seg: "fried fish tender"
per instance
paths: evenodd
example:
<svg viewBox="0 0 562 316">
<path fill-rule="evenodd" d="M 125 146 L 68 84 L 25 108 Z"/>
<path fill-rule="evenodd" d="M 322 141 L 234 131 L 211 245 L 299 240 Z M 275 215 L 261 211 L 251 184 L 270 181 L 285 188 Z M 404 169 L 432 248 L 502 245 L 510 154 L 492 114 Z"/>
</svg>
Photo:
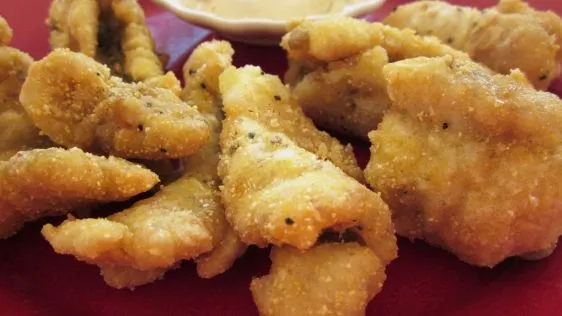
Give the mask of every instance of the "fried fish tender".
<svg viewBox="0 0 562 316">
<path fill-rule="evenodd" d="M 270 274 L 253 280 L 251 284 L 252 294 L 261 316 L 299 315 L 307 316 L 318 315 L 336 315 L 357 316 L 364 315 L 368 303 L 381 289 L 386 277 L 384 264 L 374 255 L 370 249 L 355 243 L 331 243 L 318 245 L 304 252 L 288 247 L 274 247 L 271 253 L 272 264 Z"/>
<path fill-rule="evenodd" d="M 376 46 L 381 46 L 387 51 L 391 61 L 422 56 L 431 57 L 435 56 L 452 55 L 458 58 L 464 57 L 469 58 L 467 54 L 443 44 L 436 38 L 419 36 L 412 30 L 402 30 L 379 23 L 371 23 L 363 20 L 346 17 L 336 17 L 314 21 L 307 20 L 292 22 L 288 27 L 288 31 L 281 40 L 281 47 L 286 50 L 289 60 L 301 64 L 311 66 L 318 66 L 329 62 L 341 60 L 368 50 Z"/>
<path fill-rule="evenodd" d="M 0 15 L 0 129 L 0 160 L 7 160 L 16 153 L 21 150 L 25 150 L 47 146 L 49 143 L 47 138 L 39 135 L 39 129 L 35 127 L 19 101 L 19 96 L 22 85 L 27 75 L 29 67 L 34 60 L 27 54 L 14 48 L 2 45 L 8 44 L 12 36 L 12 30 L 4 19 Z"/>
<path fill-rule="evenodd" d="M 452 55 L 458 58 L 470 58 L 466 54 L 455 50 L 434 38 L 426 38 L 419 36 L 408 30 L 401 30 L 383 25 L 350 18 L 334 18 L 321 21 L 306 21 L 292 24 L 289 31 L 282 40 L 282 46 L 287 52 L 290 66 L 285 76 L 285 82 L 291 85 L 294 97 L 306 115 L 323 128 L 366 139 L 368 132 L 375 129 L 391 102 L 387 95 L 382 69 L 388 62 L 421 56 L 435 56 Z M 334 28 L 339 29 L 340 34 L 329 41 L 324 39 L 335 34 Z"/>
<path fill-rule="evenodd" d="M 153 159 L 180 158 L 197 152 L 207 140 L 209 135 L 209 126 L 196 108 L 185 103 L 170 90 L 155 87 L 142 83 L 126 84 L 118 78 L 110 76 L 109 69 L 83 54 L 62 50 L 56 50 L 40 61 L 34 63 L 22 88 L 20 100 L 35 124 L 55 142 L 67 147 L 76 147 L 95 152 L 99 151 L 126 158 Z"/>
<path fill-rule="evenodd" d="M 112 157 L 106 158 L 92 155 L 75 148 L 67 150 L 56 148 L 21 151 L 8 160 L 0 162 L 0 238 L 5 238 L 14 234 L 26 222 L 47 216 L 60 215 L 81 208 L 114 201 L 122 201 L 148 190 L 158 182 L 158 177 L 150 171 L 142 167 L 119 158 Z"/>
<path fill-rule="evenodd" d="M 474 62 L 454 59 L 450 57 L 410 59 L 387 65 L 384 71 L 393 105 L 377 130 L 369 134 L 372 144 L 370 161 L 365 171 L 366 177 L 373 188 L 380 191 L 391 209 L 398 234 L 413 239 L 421 239 L 450 251 L 464 261 L 474 265 L 492 267 L 508 257 L 517 256 L 534 257 L 528 253 L 537 252 L 548 255 L 562 232 L 561 184 L 557 176 L 562 172 L 561 147 L 562 102 L 556 95 L 537 91 L 527 83 L 523 74 L 517 70 L 507 76 L 482 73 Z M 418 93 L 420 85 L 424 85 L 424 93 Z"/>
<path fill-rule="evenodd" d="M 221 139 L 222 156 L 219 165 L 219 175 L 223 181 L 222 194 L 227 218 L 244 243 L 265 247 L 269 244 L 278 245 L 290 245 L 300 249 L 307 249 L 313 246 L 324 231 L 328 229 L 343 232 L 349 229 L 355 231 L 361 238 L 385 264 L 396 256 L 396 242 L 388 208 L 379 195 L 371 191 L 330 162 L 326 161 L 298 146 L 282 133 L 273 132 L 257 122 L 242 116 L 231 118 L 227 116 L 223 124 Z"/>
<path fill-rule="evenodd" d="M 360 181 L 364 180 L 362 172 L 358 166 L 351 145 L 344 146 L 336 139 L 325 132 L 318 130 L 312 121 L 304 115 L 301 108 L 291 94 L 290 89 L 282 83 L 278 77 L 263 73 L 259 67 L 250 66 L 237 69 L 232 67 L 224 71 L 220 78 L 220 90 L 223 96 L 224 110 L 226 116 L 232 118 L 243 116 L 253 119 L 275 132 L 280 132 L 286 135 L 299 146 L 312 152 L 320 158 L 329 160 L 349 175 Z"/>
<path fill-rule="evenodd" d="M 107 218 L 68 220 L 57 227 L 47 224 L 41 232 L 57 253 L 74 255 L 77 259 L 104 267 L 129 267 L 144 271 L 160 268 L 170 268 L 180 260 L 193 258 L 212 249 L 215 224 L 214 212 L 222 210 L 218 197 L 210 187 L 195 177 L 185 176 L 164 187 L 152 197 L 137 202 L 130 208 L 112 215 Z"/>
<path fill-rule="evenodd" d="M 561 45 L 562 41 L 562 19 L 552 12 L 537 12 L 520 0 L 500 0 L 497 7 L 483 11 L 473 8 L 454 5 L 439 1 L 421 1 L 408 4 L 399 7 L 385 19 L 384 23 L 397 27 L 414 29 L 420 33 L 435 36 L 453 47 L 467 52 L 473 59 L 486 65 L 497 72 L 508 74 L 510 70 L 518 68 L 522 70 L 537 89 L 546 89 L 552 81 L 560 75 L 560 63 L 562 59 Z"/>
<path fill-rule="evenodd" d="M 52 48 L 68 48 L 76 52 L 80 52 L 109 66 L 114 74 L 135 81 L 141 81 L 146 79 L 163 75 L 163 65 L 155 51 L 154 41 L 145 24 L 144 13 L 137 0 L 54 0 L 49 10 L 49 16 L 46 22 L 50 30 L 50 40 Z"/>
<path fill-rule="evenodd" d="M 232 66 L 232 58 L 234 51 L 229 43 L 225 41 L 212 41 L 203 43 L 196 48 L 183 66 L 183 73 L 185 80 L 185 87 L 182 93 L 182 98 L 188 102 L 198 105 L 198 109 L 207 117 L 207 121 L 213 124 L 215 132 L 214 137 L 204 150 L 209 151 L 207 155 L 195 155 L 184 160 L 184 168 L 201 170 L 202 166 L 209 169 L 202 172 L 211 176 L 214 188 L 218 190 L 219 179 L 217 173 L 220 152 L 219 139 L 221 124 L 219 120 L 223 120 L 222 105 L 222 98 L 219 85 L 219 77 L 228 67 Z M 247 249 L 247 245 L 241 241 L 238 235 L 226 221 L 220 243 L 210 252 L 196 259 L 197 272 L 200 277 L 210 278 L 223 273 L 231 267 L 237 258 L 241 256 Z M 218 215 L 225 217 L 223 213 Z"/>
<path fill-rule="evenodd" d="M 84 261 L 100 266 L 102 275 L 108 285 L 119 288 L 133 288 L 162 278 L 167 270 L 177 267 L 181 260 L 193 259 L 209 252 L 219 246 L 228 227 L 218 192 L 218 182 L 217 169 L 219 148 L 218 143 L 218 135 L 220 131 L 220 123 L 217 116 L 220 111 L 220 98 L 214 94 L 206 95 L 205 119 L 213 129 L 213 134 L 209 141 L 197 154 L 183 159 L 185 174 L 178 180 L 166 186 L 152 197 L 139 202 L 128 209 L 110 216 L 106 219 L 68 220 L 58 227 L 46 225 L 43 230 L 43 234 L 53 247 L 57 253 L 71 254 Z M 231 64 L 232 50 L 220 51 L 215 50 L 222 46 L 230 47 L 226 42 L 210 42 L 198 47 L 189 59 L 188 64 L 199 63 L 201 58 L 214 54 L 223 55 L 223 69 Z M 223 263 L 220 267 L 227 269 L 228 259 L 231 265 L 236 257 L 231 255 L 229 260 L 226 254 L 218 259 Z M 203 77 L 218 84 L 218 74 Z M 203 63 L 197 71 L 205 71 L 207 64 Z M 209 65 L 214 64 L 217 60 L 208 59 Z"/>
</svg>

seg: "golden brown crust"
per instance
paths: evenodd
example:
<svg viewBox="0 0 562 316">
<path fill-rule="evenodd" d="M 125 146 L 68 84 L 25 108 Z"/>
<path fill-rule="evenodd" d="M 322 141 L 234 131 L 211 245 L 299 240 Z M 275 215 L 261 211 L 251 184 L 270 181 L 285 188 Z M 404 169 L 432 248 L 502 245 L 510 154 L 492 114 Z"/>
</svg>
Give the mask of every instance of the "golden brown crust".
<svg viewBox="0 0 562 316">
<path fill-rule="evenodd" d="M 294 24 L 292 29 L 283 39 L 282 45 L 287 52 L 290 66 L 285 76 L 285 82 L 292 86 L 294 99 L 314 122 L 323 128 L 365 139 L 368 133 L 376 128 L 391 103 L 386 93 L 386 86 L 381 70 L 388 62 L 421 56 L 435 56 L 452 55 L 458 58 L 470 58 L 465 54 L 441 43 L 437 38 L 420 36 L 409 30 L 401 30 L 378 23 L 374 23 L 348 18 L 334 18 L 321 21 L 308 21 Z M 333 39 L 334 28 L 340 29 Z"/>
<path fill-rule="evenodd" d="M 442 57 L 412 59 L 387 65 L 384 72 L 393 106 L 377 130 L 369 134 L 372 143 L 371 158 L 366 170 L 366 177 L 374 189 L 380 190 L 384 199 L 390 205 L 398 234 L 411 238 L 419 238 L 449 250 L 466 262 L 480 266 L 494 266 L 508 257 L 522 255 L 550 248 L 562 232 L 562 227 L 557 219 L 562 215 L 559 198 L 562 191 L 557 176 L 562 170 L 562 164 L 559 159 L 560 127 L 562 120 L 562 102 L 555 95 L 537 91 L 527 83 L 524 76 L 517 71 L 508 76 L 490 74 L 480 71 L 480 66 L 471 61 Z M 424 85 L 424 93 L 418 93 L 420 85 Z"/>
<path fill-rule="evenodd" d="M 6 45 L 10 43 L 12 39 L 13 34 L 13 30 L 5 19 L 4 17 L 0 16 L 0 45 Z"/>
<path fill-rule="evenodd" d="M 274 246 L 271 254 L 272 266 L 269 274 L 260 278 L 254 279 L 251 284 L 252 295 L 261 315 L 267 316 L 292 315 L 314 316 L 312 315 L 355 316 L 364 315 L 368 303 L 381 289 L 386 276 L 384 271 L 385 267 L 377 257 L 367 248 L 354 243 L 335 243 L 318 245 L 304 252 L 288 247 L 279 248 Z"/>
<path fill-rule="evenodd" d="M 223 180 L 222 193 L 227 217 L 243 242 L 264 247 L 270 244 L 279 245 L 289 245 L 301 249 L 308 249 L 316 243 L 319 236 L 327 229 L 343 232 L 347 229 L 355 230 L 385 264 L 396 256 L 396 243 L 390 218 L 390 212 L 379 196 L 365 187 L 332 164 L 299 147 L 284 134 L 271 131 L 259 123 L 243 116 L 231 118 L 227 115 L 221 135 L 221 148 L 223 153 L 219 166 L 219 174 Z"/>
<path fill-rule="evenodd" d="M 148 190 L 158 182 L 158 176 L 146 169 L 119 158 L 104 158 L 85 153 L 78 149 L 65 150 L 56 148 L 40 149 L 21 152 L 4 162 L 0 162 L 0 237 L 5 238 L 15 233 L 24 222 L 33 220 L 46 216 L 58 215 L 84 207 L 115 201 L 122 201 Z"/>
<path fill-rule="evenodd" d="M 0 160 L 7 160 L 16 153 L 21 150 L 25 150 L 47 146 L 49 143 L 46 137 L 39 135 L 39 129 L 36 128 L 19 101 L 19 96 L 23 83 L 27 76 L 29 68 L 33 60 L 29 55 L 12 47 L 4 46 L 8 44 L 11 39 L 12 33 L 11 29 L 5 20 L 0 15 L 0 129 Z"/>
<path fill-rule="evenodd" d="M 307 118 L 287 87 L 275 76 L 264 74 L 259 67 L 248 66 L 238 69 L 232 67 L 226 70 L 220 77 L 220 88 L 223 98 L 225 116 L 233 118 L 244 116 L 256 120 L 272 131 L 283 133 L 299 146 L 312 152 L 320 158 L 329 160 L 348 174 L 358 180 L 363 181 L 362 171 L 358 166 L 351 145 L 344 146 L 337 139 L 322 131 L 318 130 L 312 121 Z"/>
<path fill-rule="evenodd" d="M 80 52 L 101 62 L 108 65 L 112 70 L 113 74 L 137 81 L 141 81 L 163 75 L 163 65 L 155 51 L 154 41 L 145 24 L 144 12 L 136 0 L 54 0 L 51 5 L 47 22 L 51 32 L 50 39 L 52 48 L 68 48 L 73 51 Z"/>
<path fill-rule="evenodd" d="M 200 258 L 204 256 L 209 259 L 203 265 L 200 272 L 208 277 L 224 272 L 245 249 L 236 234 L 232 234 L 225 217 L 218 190 L 217 166 L 218 162 L 218 134 L 220 130 L 220 122 L 216 116 L 220 110 L 220 97 L 217 92 L 205 94 L 191 93 L 190 89 L 201 89 L 198 85 L 189 85 L 184 92 L 187 96 L 197 95 L 202 97 L 186 100 L 204 103 L 205 121 L 212 129 L 212 135 L 207 143 L 194 155 L 182 158 L 183 166 L 183 174 L 181 178 L 167 185 L 152 197 L 138 202 L 130 208 L 103 219 L 70 220 L 57 227 L 46 225 L 43 230 L 44 235 L 58 253 L 71 254 L 82 260 L 99 266 L 107 284 L 117 288 L 133 288 L 156 280 L 163 277 L 167 270 L 177 267 L 182 260 Z M 194 52 L 186 64 L 193 66 L 198 65 L 193 71 L 197 78 L 207 82 L 218 82 L 219 69 L 229 66 L 233 52 L 228 43 L 224 42 L 203 43 Z M 176 87 L 174 76 L 150 79 L 150 85 Z"/>
<path fill-rule="evenodd" d="M 226 230 L 219 244 L 210 252 L 198 258 L 196 261 L 197 274 L 203 278 L 211 278 L 223 273 L 229 269 L 234 264 L 235 260 L 244 254 L 248 246 L 240 240 L 240 238 L 236 232 L 232 229 L 228 223 L 226 225 Z"/>
<path fill-rule="evenodd" d="M 57 253 L 74 255 L 79 260 L 105 267 L 129 267 L 144 271 L 160 268 L 170 268 L 181 260 L 194 258 L 212 249 L 216 226 L 216 212 L 223 212 L 218 198 L 213 190 L 204 183 L 189 177 L 183 177 L 173 183 L 166 186 L 152 197 L 138 202 L 130 208 L 104 219 L 67 220 L 57 227 L 47 224 L 41 231 Z"/>
<path fill-rule="evenodd" d="M 55 50 L 45 58 L 33 64 L 30 69 L 29 75 L 22 89 L 20 99 L 35 124 L 56 143 L 69 147 L 75 146 L 92 151 L 101 151 L 122 157 L 148 159 L 178 158 L 197 152 L 209 137 L 209 127 L 204 118 L 195 108 L 183 102 L 171 90 L 154 87 L 143 83 L 128 84 L 115 77 L 111 77 L 107 68 L 84 55 L 66 50 Z"/>
<path fill-rule="evenodd" d="M 480 62 L 497 72 L 508 74 L 510 70 L 518 68 L 522 70 L 537 89 L 546 89 L 552 80 L 560 76 L 560 64 L 561 58 L 560 45 L 562 41 L 562 19 L 551 12 L 544 12 L 536 11 L 520 0 L 502 0 L 496 7 L 483 11 L 467 7 L 458 6 L 439 1 L 421 1 L 401 6 L 387 17 L 384 22 L 395 27 L 406 28 L 411 28 L 422 34 L 436 36 L 446 43 L 458 49 L 465 51 L 476 61 Z"/>
</svg>

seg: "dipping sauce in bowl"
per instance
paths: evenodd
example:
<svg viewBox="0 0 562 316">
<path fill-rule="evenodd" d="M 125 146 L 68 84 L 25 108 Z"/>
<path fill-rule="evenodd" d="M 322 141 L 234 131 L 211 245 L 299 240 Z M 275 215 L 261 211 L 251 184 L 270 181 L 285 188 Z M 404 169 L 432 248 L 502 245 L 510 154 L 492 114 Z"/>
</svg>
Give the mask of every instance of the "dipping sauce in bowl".
<svg viewBox="0 0 562 316">
<path fill-rule="evenodd" d="M 281 37 L 286 31 L 286 25 L 290 20 L 301 19 L 318 19 L 334 15 L 358 17 L 374 11 L 383 4 L 386 0 L 154 0 L 152 1 L 165 7 L 181 18 L 195 25 L 214 30 L 230 40 L 262 45 L 278 45 Z"/>
<path fill-rule="evenodd" d="M 184 0 L 185 4 L 190 7 L 212 13 L 224 18 L 235 19 L 253 18 L 257 17 L 274 20 L 283 20 L 299 18 L 315 15 L 321 15 L 337 13 L 343 11 L 345 6 L 365 1 L 359 0 Z"/>
</svg>

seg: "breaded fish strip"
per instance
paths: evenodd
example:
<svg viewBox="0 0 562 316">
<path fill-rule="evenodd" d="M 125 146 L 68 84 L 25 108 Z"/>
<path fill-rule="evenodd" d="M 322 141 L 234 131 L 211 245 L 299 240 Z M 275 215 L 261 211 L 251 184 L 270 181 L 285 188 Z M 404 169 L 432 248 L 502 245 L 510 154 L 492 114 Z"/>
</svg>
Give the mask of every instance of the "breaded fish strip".
<svg viewBox="0 0 562 316">
<path fill-rule="evenodd" d="M 486 65 L 497 72 L 508 74 L 511 70 L 519 67 L 537 89 L 546 89 L 552 80 L 560 76 L 560 63 L 562 59 L 561 47 L 562 39 L 562 19 L 551 12 L 537 12 L 520 0 L 501 0 L 497 8 L 493 8 L 483 11 L 473 8 L 454 5 L 439 1 L 421 1 L 408 4 L 399 7 L 383 21 L 388 24 L 400 28 L 412 28 L 421 34 L 435 36 L 453 47 L 467 52 L 473 59 Z"/>
<path fill-rule="evenodd" d="M 282 44 L 288 55 L 290 66 L 285 76 L 285 81 L 292 86 L 294 98 L 301 106 L 305 114 L 321 127 L 345 134 L 367 139 L 367 133 L 375 129 L 382 118 L 384 111 L 389 107 L 391 102 L 386 93 L 386 87 L 382 74 L 382 69 L 388 62 L 421 56 L 441 56 L 450 54 L 459 58 L 469 58 L 466 54 L 455 50 L 434 38 L 426 38 L 419 36 L 408 30 L 401 30 L 380 24 L 347 18 L 334 18 L 320 21 L 296 23 L 292 24 L 290 32 L 283 37 Z M 335 34 L 337 28 L 342 33 L 328 41 L 323 40 Z"/>
<path fill-rule="evenodd" d="M 371 191 L 328 161 L 323 160 L 314 154 L 299 147 L 284 134 L 271 131 L 259 123 L 243 116 L 231 118 L 227 115 L 221 136 L 222 157 L 219 166 L 219 174 L 223 181 L 222 193 L 227 217 L 234 229 L 245 243 L 264 247 L 270 244 L 279 245 L 290 245 L 300 249 L 307 249 L 313 246 L 321 234 L 327 229 L 342 232 L 349 229 L 360 235 L 363 240 L 385 264 L 396 256 L 396 242 L 388 208 L 379 195 Z"/>
<path fill-rule="evenodd" d="M 282 38 L 281 45 L 287 52 L 288 59 L 305 65 L 317 66 L 322 64 L 347 58 L 368 50 L 376 46 L 382 46 L 388 53 L 391 61 L 422 56 L 441 56 L 449 54 L 459 58 L 464 57 L 469 58 L 466 54 L 441 43 L 438 39 L 430 37 L 422 37 L 410 30 L 402 30 L 379 23 L 371 23 L 363 20 L 346 17 L 335 17 L 314 21 L 307 20 L 292 22 L 288 27 L 288 33 Z"/>
<path fill-rule="evenodd" d="M 150 171 L 142 167 L 119 158 L 112 157 L 106 158 L 92 155 L 75 148 L 67 150 L 55 148 L 23 151 L 6 161 L 0 162 L 0 238 L 5 238 L 12 235 L 26 222 L 35 220 L 41 217 L 58 215 L 81 208 L 114 201 L 122 201 L 148 190 L 158 182 L 158 177 Z"/>
<path fill-rule="evenodd" d="M 19 96 L 22 85 L 27 75 L 29 67 L 33 61 L 31 57 L 27 54 L 14 48 L 2 45 L 7 45 L 11 39 L 12 31 L 6 21 L 0 15 L 0 129 L 0 160 L 6 160 L 19 151 L 47 146 L 48 142 L 47 138 L 39 135 L 39 129 L 35 127 L 33 123 L 26 113 L 19 100 Z"/>
<path fill-rule="evenodd" d="M 49 17 L 46 22 L 50 29 L 50 40 L 52 48 L 68 48 L 76 52 L 80 52 L 109 66 L 114 74 L 135 81 L 140 81 L 164 74 L 162 63 L 155 51 L 154 41 L 145 24 L 144 13 L 137 0 L 53 0 L 49 12 Z"/>
<path fill-rule="evenodd" d="M 219 77 L 228 67 L 232 66 L 232 58 L 234 51 L 229 43 L 225 41 L 213 41 L 203 43 L 196 48 L 183 66 L 183 74 L 185 82 L 182 98 L 188 102 L 197 105 L 199 110 L 206 116 L 207 120 L 214 128 L 215 132 L 211 141 L 203 150 L 209 151 L 209 155 L 195 155 L 184 160 L 185 169 L 201 170 L 203 174 L 207 174 L 213 182 L 214 188 L 218 189 L 219 179 L 217 173 L 220 152 L 219 137 L 223 117 L 222 108 L 222 97 L 219 85 Z M 221 241 L 212 251 L 197 258 L 196 263 L 198 276 L 205 278 L 210 278 L 223 273 L 230 268 L 237 258 L 241 256 L 247 249 L 247 245 L 241 241 L 238 235 L 226 221 Z M 207 170 L 200 169 L 207 168 Z"/>
<path fill-rule="evenodd" d="M 261 315 L 266 316 L 297 315 L 307 316 L 318 315 L 326 316 L 333 315 L 360 316 L 365 314 L 367 305 L 374 296 L 379 293 L 386 278 L 384 264 L 374 255 L 370 249 L 355 243 L 332 243 L 318 245 L 304 252 L 288 247 L 274 247 L 271 253 L 272 266 L 269 274 L 260 278 L 254 279 L 251 284 L 252 295 Z"/>
<path fill-rule="evenodd" d="M 206 141 L 209 135 L 209 126 L 196 108 L 185 103 L 170 90 L 155 87 L 142 83 L 128 84 L 115 77 L 110 76 L 109 69 L 84 55 L 66 50 L 56 50 L 40 61 L 36 62 L 31 66 L 28 77 L 23 85 L 20 100 L 35 124 L 56 143 L 69 147 L 75 146 L 90 151 L 100 151 L 125 158 L 158 159 L 183 157 L 197 152 Z"/>
<path fill-rule="evenodd" d="M 363 181 L 362 171 L 358 166 L 351 145 L 344 146 L 335 138 L 325 132 L 318 130 L 312 121 L 304 115 L 301 108 L 291 94 L 290 89 L 282 83 L 278 77 L 263 73 L 259 67 L 250 66 L 237 69 L 233 67 L 226 70 L 220 77 L 220 90 L 223 96 L 224 110 L 226 116 L 232 118 L 243 116 L 256 120 L 271 131 L 283 133 L 299 146 L 312 152 L 320 158 L 329 160 L 345 172 L 359 181 Z"/>
<path fill-rule="evenodd" d="M 166 186 L 152 197 L 135 203 L 132 207 L 107 218 L 68 220 L 57 227 L 48 224 L 44 226 L 42 233 L 58 254 L 73 254 L 77 259 L 104 267 L 131 267 L 138 270 L 150 270 L 158 268 L 170 268 L 180 260 L 193 258 L 212 249 L 213 245 L 214 213 L 218 210 L 222 210 L 217 195 L 203 182 L 194 177 L 186 176 Z"/>
<path fill-rule="evenodd" d="M 384 72 L 393 106 L 377 130 L 369 134 L 372 144 L 370 161 L 365 172 L 367 179 L 374 189 L 381 191 L 383 198 L 390 206 L 398 234 L 413 239 L 421 239 L 450 251 L 464 261 L 474 265 L 492 267 L 506 258 L 514 256 L 539 257 L 536 252 L 548 255 L 562 232 L 562 185 L 558 179 L 562 171 L 561 146 L 562 102 L 556 95 L 537 91 L 527 84 L 524 75 L 518 70 L 507 76 L 482 73 L 474 62 L 449 58 L 417 58 L 386 65 Z M 419 93 L 421 84 L 425 87 L 423 93 Z"/>
<path fill-rule="evenodd" d="M 167 270 L 177 267 L 181 260 L 193 259 L 207 253 L 220 244 L 228 227 L 218 192 L 218 182 L 217 170 L 219 147 L 217 141 L 221 126 L 216 114 L 220 111 L 220 98 L 214 94 L 209 94 L 206 100 L 207 104 L 205 118 L 209 125 L 213 127 L 213 136 L 200 152 L 184 159 L 184 169 L 186 173 L 178 180 L 166 186 L 152 197 L 139 202 L 128 209 L 110 216 L 106 219 L 69 220 L 57 228 L 46 224 L 42 233 L 58 253 L 74 255 L 80 260 L 100 266 L 105 281 L 111 286 L 119 288 L 131 288 L 151 282 L 163 276 Z M 219 55 L 223 63 L 223 69 L 230 65 L 233 52 L 227 42 L 212 42 L 203 44 L 195 50 L 187 63 L 191 65 L 200 62 L 202 58 Z M 218 86 L 218 77 L 220 73 L 200 76 Z M 201 68 L 194 68 L 197 73 L 205 71 L 207 64 L 201 63 Z M 218 58 L 206 60 L 215 67 Z M 232 257 L 230 264 L 237 258 Z"/>
</svg>

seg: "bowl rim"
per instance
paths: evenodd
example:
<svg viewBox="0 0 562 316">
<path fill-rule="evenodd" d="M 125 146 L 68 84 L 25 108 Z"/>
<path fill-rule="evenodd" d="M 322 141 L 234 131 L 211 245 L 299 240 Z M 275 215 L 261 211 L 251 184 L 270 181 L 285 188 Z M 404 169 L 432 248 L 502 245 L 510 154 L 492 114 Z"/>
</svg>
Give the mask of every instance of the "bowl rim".
<svg viewBox="0 0 562 316">
<path fill-rule="evenodd" d="M 183 0 L 152 0 L 153 2 L 166 8 L 181 18 L 191 23 L 208 28 L 222 30 L 224 30 L 226 26 L 230 32 L 253 31 L 259 31 L 266 27 L 271 30 L 274 29 L 281 31 L 285 31 L 287 23 L 293 20 L 316 20 L 336 16 L 359 16 L 364 15 L 382 6 L 387 0 L 364 0 L 357 3 L 345 5 L 342 11 L 325 14 L 320 14 L 292 19 L 279 20 L 266 18 L 225 18 L 210 12 L 189 7 L 181 3 Z"/>
</svg>

